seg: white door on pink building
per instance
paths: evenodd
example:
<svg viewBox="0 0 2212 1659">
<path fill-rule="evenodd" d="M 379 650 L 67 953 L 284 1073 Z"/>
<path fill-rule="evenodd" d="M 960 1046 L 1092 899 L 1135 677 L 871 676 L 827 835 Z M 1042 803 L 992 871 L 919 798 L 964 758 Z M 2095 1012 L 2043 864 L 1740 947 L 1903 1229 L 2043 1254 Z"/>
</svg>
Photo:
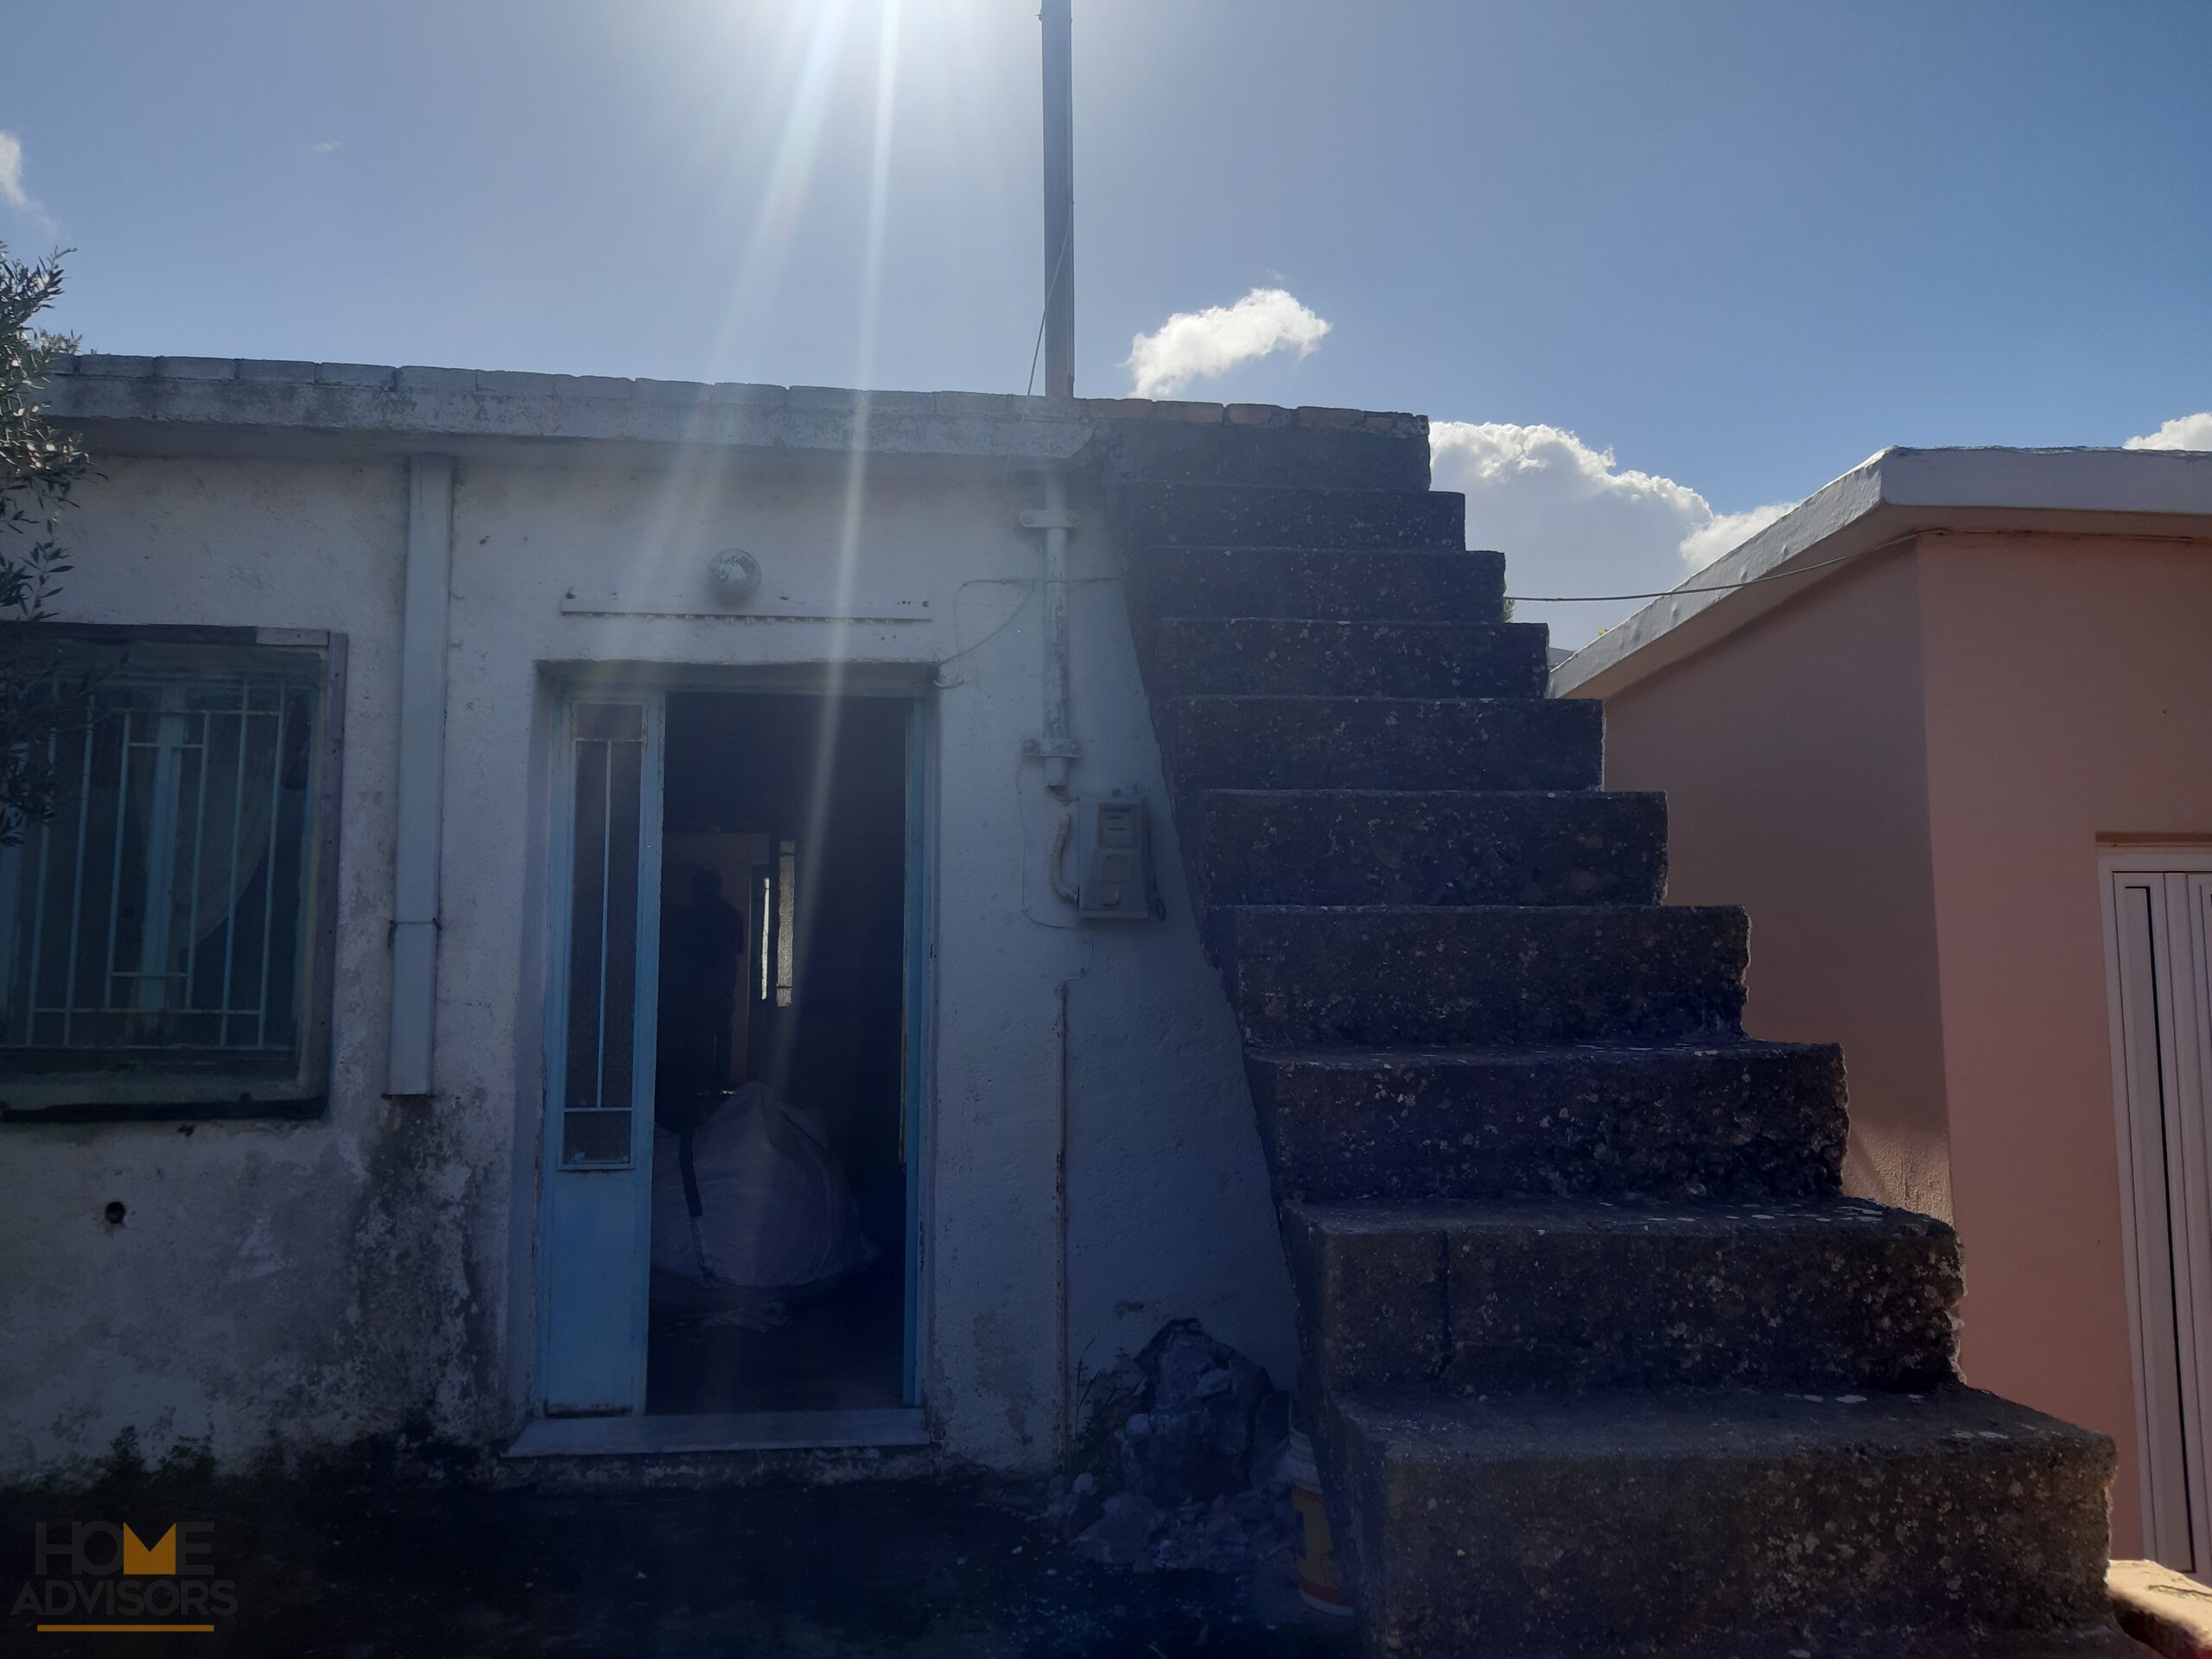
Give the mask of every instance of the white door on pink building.
<svg viewBox="0 0 2212 1659">
<path fill-rule="evenodd" d="M 2212 1581 L 2212 847 L 2116 855 L 2106 860 L 2111 1001 L 2139 1444 L 2143 1449 L 2145 1536 L 2150 1554 L 2167 1565 Z"/>
</svg>

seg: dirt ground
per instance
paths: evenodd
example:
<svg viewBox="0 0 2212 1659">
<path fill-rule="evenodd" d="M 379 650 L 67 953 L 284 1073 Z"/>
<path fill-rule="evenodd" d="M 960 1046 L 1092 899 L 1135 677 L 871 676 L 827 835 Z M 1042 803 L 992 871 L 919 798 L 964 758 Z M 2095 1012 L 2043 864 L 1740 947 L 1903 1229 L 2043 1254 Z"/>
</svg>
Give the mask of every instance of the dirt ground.
<svg viewBox="0 0 2212 1659">
<path fill-rule="evenodd" d="M 34 1567 L 35 1522 L 122 1522 L 150 1543 L 175 1519 L 209 1522 L 215 1578 L 232 1584 L 237 1609 L 210 1635 L 38 1634 L 36 1613 L 12 1611 L 0 1625 L 0 1649 L 9 1654 L 273 1655 L 356 1659 L 404 1656 L 792 1656 L 794 1659 L 849 1659 L 891 1655 L 991 1659 L 1016 1656 L 1350 1656 L 1349 1628 L 1300 1608 L 1287 1568 L 1277 1562 L 1242 1578 L 1197 1573 L 1129 1574 L 1084 1563 L 1033 1522 L 1023 1495 L 956 1483 L 908 1481 L 676 1491 L 561 1493 L 359 1487 L 207 1489 L 195 1495 L 0 1495 L 0 1607 L 14 1609 Z"/>
</svg>

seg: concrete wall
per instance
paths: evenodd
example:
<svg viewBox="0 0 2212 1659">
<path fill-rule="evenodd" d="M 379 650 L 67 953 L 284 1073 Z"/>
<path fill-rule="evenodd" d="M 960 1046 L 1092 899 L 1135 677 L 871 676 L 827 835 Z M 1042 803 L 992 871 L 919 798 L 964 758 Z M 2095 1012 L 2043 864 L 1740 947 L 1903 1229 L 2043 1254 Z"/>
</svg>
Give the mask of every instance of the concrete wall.
<svg viewBox="0 0 2212 1659">
<path fill-rule="evenodd" d="M 250 625 L 344 631 L 349 641 L 331 1109 L 327 1122 L 7 1128 L 0 1132 L 0 1475 L 20 1479 L 101 1450 L 126 1427 L 156 1450 L 178 1437 L 210 1435 L 233 1457 L 257 1448 L 278 1426 L 334 1443 L 391 1427 L 431 1402 L 448 1364 L 466 1350 L 467 1307 L 437 1269 L 465 1270 L 451 1243 L 466 1231 L 470 1171 L 449 1196 L 419 1154 L 428 1136 L 391 1115 L 377 1095 L 387 1028 L 385 925 L 391 913 L 394 702 L 406 500 L 404 469 L 391 463 L 179 464 L 109 458 L 69 525 L 79 568 L 67 582 L 63 614 L 79 620 Z M 110 1228 L 102 1213 L 111 1200 L 127 1206 L 124 1224 Z"/>
<path fill-rule="evenodd" d="M 2120 1556 L 2141 1552 L 2139 1486 L 2097 862 L 2103 839 L 2212 835 L 2211 544 L 2183 541 L 1994 534 L 1931 536 L 1828 581 L 1609 702 L 1609 785 L 1668 789 L 1674 827 L 1671 899 L 1747 904 L 1753 945 L 1747 1028 L 1764 1038 L 1840 1038 L 1852 1084 L 1851 1189 L 1954 1218 L 1967 1253 L 1962 1362 L 1968 1381 L 2112 1435 L 2120 1446 L 2112 1548 Z"/>
<path fill-rule="evenodd" d="M 1 1130 L 0 1480 L 67 1470 L 131 1427 L 152 1448 L 203 1435 L 226 1464 L 409 1431 L 487 1445 L 518 1426 L 531 1358 L 549 750 L 555 688 L 577 665 L 686 666 L 702 679 L 845 659 L 866 671 L 939 674 L 932 831 L 938 952 L 926 1246 L 925 1402 L 950 1453 L 1009 1470 L 1048 1460 L 1073 1368 L 1100 1369 L 1171 1318 L 1193 1315 L 1291 1380 L 1291 1302 L 1230 1015 L 1185 906 L 1166 811 L 1167 925 L 1074 926 L 1044 868 L 1058 809 L 1020 750 L 1041 725 L 1037 536 L 1016 525 L 1040 492 L 1011 466 L 912 458 L 875 467 L 855 498 L 844 467 L 770 453 L 577 446 L 463 459 L 455 490 L 435 1099 L 384 1100 L 397 648 L 407 497 L 402 460 L 109 459 L 68 529 L 79 560 L 65 613 L 96 621 L 238 623 L 343 631 L 350 640 L 333 1106 L 319 1122 L 15 1127 Z M 1102 513 L 1079 492 L 1071 600 L 1079 787 L 1163 787 Z M 842 578 L 858 599 L 927 599 L 932 622 L 905 626 L 563 615 L 569 586 L 681 593 L 707 552 L 737 543 L 757 553 L 777 589 L 830 610 Z M 1065 1098 L 1065 1223 L 1057 1195 Z M 101 1218 L 111 1198 L 129 1206 L 120 1228 Z"/>
</svg>

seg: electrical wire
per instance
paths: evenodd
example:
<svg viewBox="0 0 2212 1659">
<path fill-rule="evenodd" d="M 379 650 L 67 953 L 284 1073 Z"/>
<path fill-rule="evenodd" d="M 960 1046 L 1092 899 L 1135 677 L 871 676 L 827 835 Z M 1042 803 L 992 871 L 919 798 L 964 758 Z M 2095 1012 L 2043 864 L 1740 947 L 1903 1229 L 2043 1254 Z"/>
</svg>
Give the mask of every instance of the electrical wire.
<svg viewBox="0 0 2212 1659">
<path fill-rule="evenodd" d="M 1031 589 L 1041 588 L 1041 579 L 1005 578 L 971 578 L 961 584 L 959 592 L 972 585 L 1007 585 L 1019 587 L 1022 591 L 1015 608 L 980 639 L 963 647 L 958 647 L 958 594 L 957 591 L 952 612 L 956 648 L 951 653 L 937 660 L 933 666 L 936 671 L 936 682 L 940 689 L 950 689 L 942 677 L 944 667 L 991 642 L 1019 620 L 1027 610 Z"/>
<path fill-rule="evenodd" d="M 1681 594 L 1725 592 L 1764 582 L 1794 578 L 1846 563 L 1864 556 L 1856 552 L 1789 570 L 1775 572 L 1738 582 L 1693 588 L 1682 587 L 1654 592 L 1592 595 L 1541 595 L 1508 594 L 1506 598 L 1516 603 L 1611 602 L 1634 600 L 1653 600 Z"/>
<path fill-rule="evenodd" d="M 1027 610 L 1030 593 L 1043 588 L 1041 577 L 980 577 L 965 580 L 958 586 L 961 593 L 970 586 L 985 585 L 1011 586 L 1023 588 L 1022 599 L 1011 613 L 979 639 L 963 647 L 958 645 L 958 613 L 957 594 L 953 612 L 956 650 L 933 664 L 941 673 L 936 683 L 943 690 L 957 683 L 942 680 L 941 672 L 944 666 L 986 645 L 1017 621 Z M 1064 584 L 1069 588 L 1119 584 L 1122 579 L 1117 576 L 1069 577 Z"/>
<path fill-rule="evenodd" d="M 1053 301 L 1071 242 L 1074 214 L 1071 211 L 1061 249 L 1057 257 L 1051 279 L 1047 286 L 1045 306 L 1040 316 L 1025 396 L 1033 395 L 1041 347 Z"/>
</svg>

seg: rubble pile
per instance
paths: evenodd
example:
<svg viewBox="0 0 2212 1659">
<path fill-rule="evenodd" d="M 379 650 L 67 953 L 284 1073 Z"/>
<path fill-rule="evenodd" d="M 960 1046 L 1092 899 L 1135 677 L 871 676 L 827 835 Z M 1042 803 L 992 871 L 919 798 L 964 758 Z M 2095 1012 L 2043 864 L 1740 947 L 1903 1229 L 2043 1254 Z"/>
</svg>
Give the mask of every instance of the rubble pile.
<svg viewBox="0 0 2212 1659">
<path fill-rule="evenodd" d="M 1134 1359 L 1127 1358 L 1093 1383 L 1086 1396 L 1088 1430 L 1073 1477 L 1056 1476 L 1048 1489 L 1044 1521 L 1071 1539 L 1075 1551 L 1102 1564 L 1146 1572 L 1192 1569 L 1235 1573 L 1268 1559 L 1290 1560 L 1294 1552 L 1294 1521 L 1281 1458 L 1287 1430 L 1287 1396 L 1272 1388 L 1266 1371 L 1235 1350 L 1210 1338 L 1196 1320 L 1181 1320 L 1164 1327 Z"/>
</svg>

